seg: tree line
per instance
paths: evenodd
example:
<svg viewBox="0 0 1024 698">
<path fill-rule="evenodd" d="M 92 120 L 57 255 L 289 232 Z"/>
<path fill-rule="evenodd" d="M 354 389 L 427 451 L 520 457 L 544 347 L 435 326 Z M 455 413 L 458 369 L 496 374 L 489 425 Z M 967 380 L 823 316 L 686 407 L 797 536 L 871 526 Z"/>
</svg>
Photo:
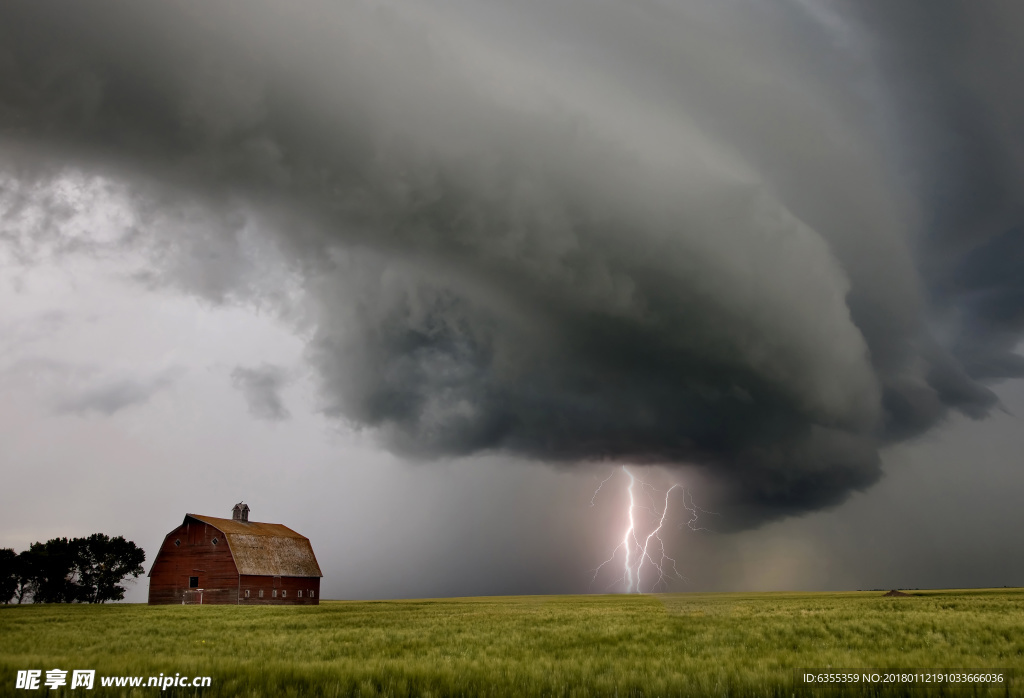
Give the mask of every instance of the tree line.
<svg viewBox="0 0 1024 698">
<path fill-rule="evenodd" d="M 38 603 L 99 603 L 123 599 L 126 590 L 120 583 L 128 577 L 136 578 L 142 574 L 145 551 L 121 536 L 111 537 L 99 532 L 82 538 L 55 538 L 43 543 L 38 542 L 31 544 L 28 550 L 17 553 L 11 548 L 0 548 L 0 599 L 4 604 L 29 602 Z"/>
</svg>

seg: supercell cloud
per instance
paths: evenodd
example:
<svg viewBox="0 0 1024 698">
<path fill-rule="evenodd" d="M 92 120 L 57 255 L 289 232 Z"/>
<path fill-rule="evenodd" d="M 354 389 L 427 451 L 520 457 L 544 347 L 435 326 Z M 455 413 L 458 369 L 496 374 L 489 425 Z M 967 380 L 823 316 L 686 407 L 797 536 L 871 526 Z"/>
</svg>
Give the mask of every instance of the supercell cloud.
<svg viewBox="0 0 1024 698">
<path fill-rule="evenodd" d="M 150 254 L 139 282 L 173 285 L 211 301 L 271 306 L 308 338 L 308 358 L 317 371 L 326 415 L 373 430 L 396 453 L 425 460 L 499 451 L 551 463 L 615 461 L 699 466 L 727 497 L 726 526 L 741 527 L 834 504 L 880 478 L 879 448 L 935 428 L 952 409 L 980 419 L 998 406 L 989 384 L 1024 372 L 1016 347 L 1024 327 L 1023 124 L 1024 13 L 1014 1 L 828 2 L 821 0 L 571 1 L 263 2 L 6 2 L 0 10 L 0 152 L 3 164 L 3 241 L 26 260 L 34 248 L 72 249 L 65 223 L 106 206 L 123 211 L 88 250 L 143 246 Z M 238 368 L 233 377 L 255 415 L 274 420 L 289 416 L 278 395 L 283 376 L 264 369 Z M 95 396 L 115 409 L 136 400 L 134 391 Z"/>
</svg>

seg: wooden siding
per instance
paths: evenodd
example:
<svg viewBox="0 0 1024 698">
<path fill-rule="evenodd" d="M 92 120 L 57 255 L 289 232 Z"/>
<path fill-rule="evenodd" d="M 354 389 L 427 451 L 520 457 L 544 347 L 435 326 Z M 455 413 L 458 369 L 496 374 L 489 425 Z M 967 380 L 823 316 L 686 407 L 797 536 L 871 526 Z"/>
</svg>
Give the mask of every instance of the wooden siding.
<svg viewBox="0 0 1024 698">
<path fill-rule="evenodd" d="M 240 575 L 240 603 L 246 605 L 318 605 L 320 600 L 320 577 L 281 577 L 246 575 Z M 245 597 L 245 591 L 249 591 L 249 598 Z M 301 598 L 297 595 L 299 591 L 303 592 Z M 313 591 L 313 598 L 310 597 L 309 591 Z M 258 596 L 262 589 L 263 597 Z M 273 595 L 277 590 L 277 597 Z"/>
<path fill-rule="evenodd" d="M 149 604 L 181 604 L 189 588 L 189 577 L 198 576 L 198 587 L 203 589 L 202 604 L 238 604 L 239 575 L 224 534 L 213 526 L 189 518 L 184 523 L 167 535 L 157 555 L 150 572 Z M 175 545 L 175 540 L 180 540 L 180 546 Z M 218 539 L 218 544 L 213 543 L 214 538 Z"/>
</svg>

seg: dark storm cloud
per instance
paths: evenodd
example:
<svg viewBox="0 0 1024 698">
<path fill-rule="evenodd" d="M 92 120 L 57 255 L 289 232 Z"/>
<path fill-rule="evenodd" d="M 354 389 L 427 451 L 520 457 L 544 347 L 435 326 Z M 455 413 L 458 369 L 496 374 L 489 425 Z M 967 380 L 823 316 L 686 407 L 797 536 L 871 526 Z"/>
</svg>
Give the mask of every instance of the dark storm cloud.
<svg viewBox="0 0 1024 698">
<path fill-rule="evenodd" d="M 233 386 L 241 391 L 247 403 L 250 414 L 257 418 L 269 421 L 281 421 L 289 419 L 291 415 L 279 393 L 288 381 L 287 373 L 280 367 L 265 364 L 260 366 L 251 368 L 239 366 L 232 371 L 231 377 Z"/>
<path fill-rule="evenodd" d="M 847 8 L 813 2 L 569 2 L 461 3 L 439 0 L 429 3 L 159 3 L 9 3 L 0 8 L 0 127 L 10 176 L 28 191 L 71 172 L 97 173 L 131 187 L 141 237 L 159 238 L 151 279 L 174 281 L 216 302 L 260 293 L 259 254 L 243 260 L 244 240 L 260 239 L 308 294 L 300 322 L 311 329 L 309 355 L 320 374 L 327 414 L 376 428 L 391 449 L 421 459 L 503 450 L 545 461 L 619 460 L 700 465 L 722 484 L 733 504 L 724 526 L 740 526 L 833 504 L 879 479 L 879 447 L 935 427 L 951 408 L 981 418 L 997 403 L 984 381 L 1020 374 L 1020 285 L 1010 260 L 1019 249 L 1022 138 L 1016 93 L 1019 11 L 1010 3 L 856 3 Z"/>
<path fill-rule="evenodd" d="M 1019 34 L 1024 12 L 1018 3 L 993 0 L 981 3 L 942 2 L 931 4 L 872 3 L 859 9 L 879 29 L 881 59 L 893 84 L 899 107 L 917 128 L 907 129 L 905 147 L 916 161 L 914 179 L 924 203 L 922 231 L 918 251 L 922 281 L 930 295 L 932 328 L 970 380 L 988 380 L 1021 375 L 1024 362 L 1015 350 L 1021 337 L 1023 301 L 1019 270 L 1024 250 L 1021 225 L 1024 215 L 1024 133 L 1020 126 L 1024 111 L 1024 100 L 1013 86 L 1024 78 L 1024 51 Z"/>
</svg>

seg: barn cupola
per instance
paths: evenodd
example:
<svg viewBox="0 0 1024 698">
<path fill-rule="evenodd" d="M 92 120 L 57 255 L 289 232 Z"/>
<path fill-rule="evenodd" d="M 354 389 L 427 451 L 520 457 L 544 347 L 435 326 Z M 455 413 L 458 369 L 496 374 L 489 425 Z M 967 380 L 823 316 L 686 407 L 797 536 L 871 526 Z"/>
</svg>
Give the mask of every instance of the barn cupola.
<svg viewBox="0 0 1024 698">
<path fill-rule="evenodd" d="M 232 512 L 232 520 L 247 522 L 248 521 L 249 507 L 244 502 L 240 502 L 233 507 Z"/>
</svg>

